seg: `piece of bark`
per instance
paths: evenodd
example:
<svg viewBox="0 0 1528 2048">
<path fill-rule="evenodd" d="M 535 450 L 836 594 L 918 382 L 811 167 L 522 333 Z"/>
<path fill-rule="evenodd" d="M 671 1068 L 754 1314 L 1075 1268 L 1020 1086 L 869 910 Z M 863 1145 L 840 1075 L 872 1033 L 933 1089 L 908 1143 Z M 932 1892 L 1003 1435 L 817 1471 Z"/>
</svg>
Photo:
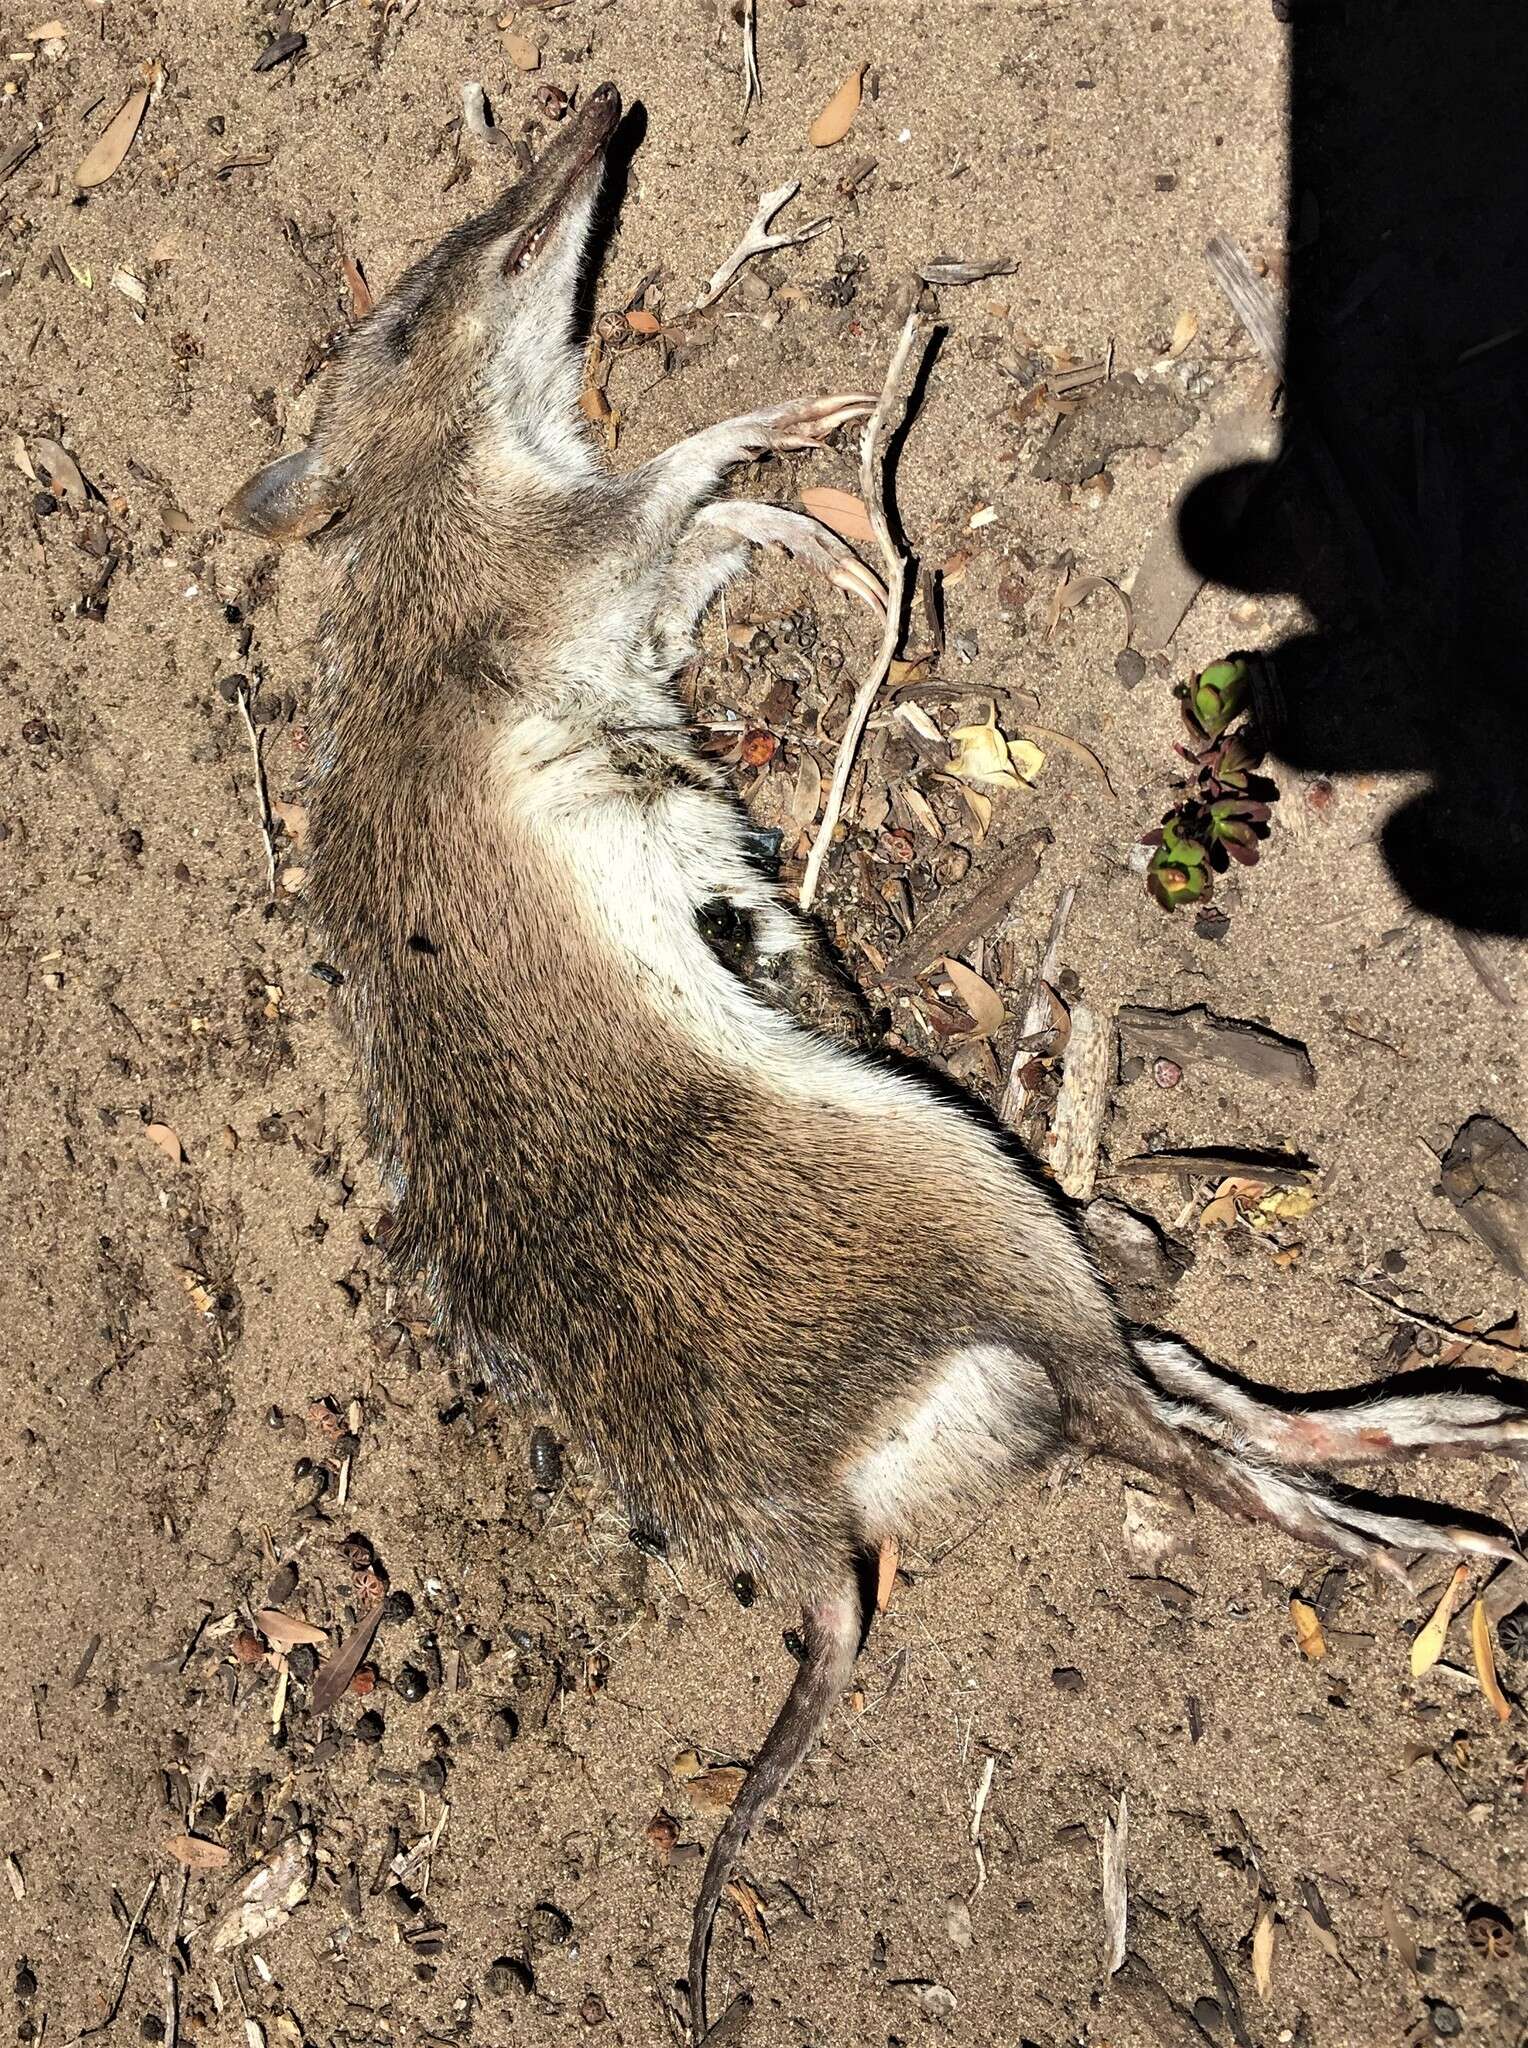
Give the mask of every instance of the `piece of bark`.
<svg viewBox="0 0 1528 2048">
<path fill-rule="evenodd" d="M 1194 404 L 1160 378 L 1141 382 L 1130 376 L 1118 376 L 1092 389 L 1077 411 L 1062 419 L 1034 462 L 1031 473 L 1037 480 L 1080 484 L 1100 472 L 1117 452 L 1128 449 L 1168 447 L 1193 425 L 1198 415 Z"/>
<path fill-rule="evenodd" d="M 1113 1169 L 1119 1176 L 1134 1177 L 1159 1173 L 1182 1173 L 1201 1177 L 1212 1174 L 1229 1175 L 1258 1179 L 1268 1186 L 1306 1186 L 1317 1171 L 1315 1163 L 1302 1155 L 1233 1149 L 1183 1148 L 1147 1152 L 1122 1161 Z"/>
<path fill-rule="evenodd" d="M 1471 1117 L 1456 1134 L 1443 1159 L 1440 1178 L 1444 1190 L 1461 1215 L 1503 1266 L 1520 1280 L 1528 1280 L 1528 1148 L 1513 1131 L 1488 1114 Z"/>
<path fill-rule="evenodd" d="M 1052 834 L 1044 827 L 1035 829 L 1003 853 L 992 868 L 965 891 L 956 907 L 942 919 L 926 921 L 887 963 L 879 978 L 882 986 L 914 985 L 922 974 L 944 957 L 960 955 L 978 938 L 992 931 L 1020 894 L 1037 878 L 1044 848 L 1051 842 Z"/>
<path fill-rule="evenodd" d="M 1221 489 L 1220 509 L 1227 531 L 1234 531 L 1244 519 L 1260 486 L 1272 475 L 1281 449 L 1281 428 L 1265 408 L 1240 412 L 1216 424 L 1203 453 L 1179 488 L 1168 511 L 1148 543 L 1131 589 L 1134 645 L 1148 653 L 1168 646 L 1206 578 L 1187 558 L 1181 544 L 1182 511 L 1189 497 L 1210 477 L 1235 468 L 1244 473 Z"/>
<path fill-rule="evenodd" d="M 1099 1151 L 1108 1101 L 1112 1040 L 1108 1020 L 1081 1003 L 1072 1008 L 1070 1033 L 1052 1127 L 1051 1163 L 1058 1185 L 1072 1198 L 1085 1201 L 1092 1196 L 1096 1181 Z"/>
<path fill-rule="evenodd" d="M 1122 1056 L 1167 1057 L 1183 1066 L 1200 1059 L 1218 1059 L 1252 1079 L 1292 1084 L 1309 1090 L 1315 1086 L 1315 1071 L 1304 1044 L 1249 1021 L 1221 1018 L 1200 1004 L 1177 1012 L 1138 1005 L 1124 1005 L 1116 1017 Z"/>
</svg>

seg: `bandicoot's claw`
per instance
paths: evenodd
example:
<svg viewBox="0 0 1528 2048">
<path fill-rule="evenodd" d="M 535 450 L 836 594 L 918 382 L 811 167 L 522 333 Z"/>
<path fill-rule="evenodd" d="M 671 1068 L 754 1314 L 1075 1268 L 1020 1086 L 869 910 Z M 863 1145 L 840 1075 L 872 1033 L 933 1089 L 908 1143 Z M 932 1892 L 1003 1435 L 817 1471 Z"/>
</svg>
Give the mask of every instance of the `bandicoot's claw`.
<svg viewBox="0 0 1528 2048">
<path fill-rule="evenodd" d="M 745 499 L 718 500 L 698 515 L 697 523 L 733 533 L 757 546 L 773 545 L 822 572 L 836 587 L 865 603 L 882 622 L 887 608 L 884 589 L 876 576 L 838 535 L 801 511 Z"/>
</svg>

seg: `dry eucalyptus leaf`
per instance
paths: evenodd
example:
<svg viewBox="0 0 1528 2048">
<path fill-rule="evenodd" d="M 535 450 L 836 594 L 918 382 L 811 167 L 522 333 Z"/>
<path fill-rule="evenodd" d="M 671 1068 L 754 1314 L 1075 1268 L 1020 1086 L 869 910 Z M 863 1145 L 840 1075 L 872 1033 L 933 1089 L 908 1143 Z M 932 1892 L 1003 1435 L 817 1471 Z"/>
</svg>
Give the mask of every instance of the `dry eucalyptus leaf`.
<svg viewBox="0 0 1528 2048">
<path fill-rule="evenodd" d="M 805 831 L 816 821 L 821 803 L 823 778 L 820 764 L 810 752 L 804 750 L 800 760 L 790 806 L 790 815 L 799 830 Z"/>
<path fill-rule="evenodd" d="M 32 453 L 36 461 L 42 465 L 50 489 L 59 500 L 75 509 L 83 509 L 88 501 L 88 491 L 82 474 L 75 460 L 59 442 L 51 437 L 39 435 L 32 438 Z"/>
<path fill-rule="evenodd" d="M 1461 1564 L 1455 1570 L 1433 1613 L 1412 1641 L 1410 1652 L 1410 1669 L 1413 1676 L 1420 1676 L 1433 1667 L 1441 1656 L 1451 1621 L 1469 1574 L 1468 1566 Z"/>
<path fill-rule="evenodd" d="M 140 87 L 131 92 L 73 173 L 75 185 L 81 189 L 93 188 L 111 177 L 121 164 L 136 135 L 149 99 L 149 89 Z"/>
<path fill-rule="evenodd" d="M 1116 652 L 1122 652 L 1128 649 L 1133 632 L 1133 609 L 1130 598 L 1119 586 L 1108 579 L 1096 576 L 1077 578 L 1064 575 L 1053 596 L 1044 635 L 1047 642 L 1051 639 L 1063 612 L 1072 609 L 1101 590 L 1108 590 L 1118 599 L 1125 615 L 1125 636 Z"/>
<path fill-rule="evenodd" d="M 165 1850 L 188 1870 L 206 1872 L 224 1868 L 230 1862 L 230 1851 L 222 1845 L 203 1837 L 190 1834 L 177 1834 L 167 1839 L 164 1845 Z"/>
<path fill-rule="evenodd" d="M 1064 732 L 1042 725 L 1028 724 L 1025 729 L 1043 736 L 1082 762 L 1097 777 L 1112 799 L 1118 801 L 1105 765 L 1091 748 Z"/>
<path fill-rule="evenodd" d="M 350 295 L 349 319 L 354 323 L 364 319 L 371 311 L 375 302 L 359 263 L 352 257 L 347 255 L 342 260 L 342 270 Z"/>
<path fill-rule="evenodd" d="M 983 977 L 957 959 L 944 958 L 941 969 L 953 986 L 956 996 L 973 1020 L 977 1037 L 990 1036 L 1006 1022 L 1006 1011 L 1001 997 Z"/>
<path fill-rule="evenodd" d="M 309 822 L 307 807 L 300 802 L 271 801 L 271 813 L 281 822 L 294 845 L 301 845 L 307 834 Z"/>
<path fill-rule="evenodd" d="M 1260 1908 L 1252 1939 L 1252 1964 L 1254 1979 L 1259 1995 L 1265 2002 L 1270 1998 L 1272 1985 L 1272 1965 L 1275 1949 L 1277 1923 L 1271 1908 L 1265 1902 Z"/>
<path fill-rule="evenodd" d="M 185 1162 L 185 1155 L 181 1140 L 173 1128 L 164 1123 L 150 1123 L 144 1127 L 144 1135 L 177 1167 Z"/>
<path fill-rule="evenodd" d="M 1039 750 L 1032 748 L 1016 762 L 1013 749 L 996 724 L 995 706 L 989 704 L 988 720 L 983 724 L 956 728 L 948 735 L 955 749 L 950 771 L 962 780 L 1009 788 L 1022 788 L 1021 769 L 1024 761 L 1044 763 Z"/>
<path fill-rule="evenodd" d="M 1289 1602 L 1289 1613 L 1294 1626 L 1298 1646 L 1302 1656 L 1311 1661 L 1319 1661 L 1327 1655 L 1327 1647 L 1319 1615 L 1314 1607 L 1298 1597 L 1292 1597 Z"/>
<path fill-rule="evenodd" d="M 936 287 L 966 285 L 996 276 L 1012 274 L 1018 267 L 1016 260 L 1006 258 L 966 260 L 940 257 L 933 259 L 922 266 L 918 274 L 923 282 Z"/>
<path fill-rule="evenodd" d="M 873 542 L 875 537 L 867 509 L 860 498 L 848 492 L 832 487 L 814 487 L 800 492 L 799 502 L 810 515 L 845 539 L 852 541 Z"/>
<path fill-rule="evenodd" d="M 1482 1690 L 1501 1723 L 1511 1718 L 1512 1708 L 1502 1691 L 1497 1676 L 1488 1614 L 1483 1600 L 1476 1598 L 1471 1619 L 1471 1639 L 1477 1674 Z"/>
<path fill-rule="evenodd" d="M 303 1644 L 327 1651 L 329 1641 L 328 1632 L 300 1618 L 291 1616 L 278 1609 L 267 1608 L 258 1611 L 254 1617 L 256 1627 L 275 1648 L 286 1650 Z"/>
<path fill-rule="evenodd" d="M 810 126 L 808 133 L 809 143 L 818 148 L 831 146 L 842 140 L 849 131 L 861 103 L 863 79 L 867 66 L 863 62 L 849 71 L 833 95 Z"/>
<path fill-rule="evenodd" d="M 624 315 L 628 330 L 643 336 L 652 336 L 659 333 L 661 324 L 656 315 L 644 308 L 637 308 Z"/>
<path fill-rule="evenodd" d="M 899 1545 L 895 1536 L 882 1541 L 878 1556 L 877 1584 L 875 1604 L 877 1613 L 884 1614 L 889 1604 L 895 1584 L 899 1563 Z"/>
</svg>

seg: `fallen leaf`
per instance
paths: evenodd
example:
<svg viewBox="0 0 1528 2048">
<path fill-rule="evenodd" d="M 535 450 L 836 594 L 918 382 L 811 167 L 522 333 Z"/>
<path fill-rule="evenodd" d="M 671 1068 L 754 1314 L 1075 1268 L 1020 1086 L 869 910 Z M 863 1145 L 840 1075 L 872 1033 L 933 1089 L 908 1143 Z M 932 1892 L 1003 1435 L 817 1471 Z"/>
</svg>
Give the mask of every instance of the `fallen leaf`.
<svg viewBox="0 0 1528 2048">
<path fill-rule="evenodd" d="M 173 1128 L 163 1123 L 150 1123 L 144 1127 L 144 1134 L 150 1142 L 160 1149 L 173 1164 L 178 1166 L 185 1163 L 185 1155 L 181 1140 Z"/>
<path fill-rule="evenodd" d="M 677 1753 L 670 1766 L 670 1774 L 676 1783 L 686 1783 L 702 1775 L 706 1767 L 701 1762 L 697 1752 L 692 1748 Z"/>
<path fill-rule="evenodd" d="M 1118 600 L 1125 614 L 1125 636 L 1117 652 L 1122 652 L 1128 648 L 1133 632 L 1133 607 L 1130 599 L 1120 587 L 1108 579 L 1096 576 L 1073 578 L 1064 574 L 1053 595 L 1044 635 L 1047 642 L 1051 639 L 1063 612 L 1073 608 L 1101 590 L 1109 590 Z"/>
<path fill-rule="evenodd" d="M 130 272 L 118 267 L 113 272 L 110 280 L 111 286 L 127 299 L 140 313 L 148 304 L 148 292 L 143 282 Z"/>
<path fill-rule="evenodd" d="M 899 1545 L 896 1537 L 889 1537 L 882 1542 L 879 1552 L 876 1596 L 875 1601 L 877 1614 L 884 1614 L 888 1608 L 895 1584 L 899 1562 Z"/>
<path fill-rule="evenodd" d="M 131 92 L 76 168 L 73 181 L 79 189 L 90 189 L 103 183 L 119 168 L 136 135 L 149 99 L 149 89 L 140 87 Z"/>
<path fill-rule="evenodd" d="M 1176 321 L 1168 349 L 1169 358 L 1180 357 L 1197 335 L 1200 323 L 1197 314 L 1191 310 L 1185 310 Z"/>
<path fill-rule="evenodd" d="M 992 800 L 964 783 L 958 783 L 958 788 L 975 824 L 978 843 L 984 840 L 991 823 L 993 812 Z"/>
<path fill-rule="evenodd" d="M 541 52 L 535 43 L 525 35 L 512 30 L 505 33 L 503 41 L 506 55 L 515 68 L 524 73 L 534 72 L 541 63 Z"/>
<path fill-rule="evenodd" d="M 57 440 L 41 435 L 33 437 L 32 453 L 37 462 L 41 463 L 50 489 L 56 498 L 75 509 L 83 509 L 88 501 L 88 491 L 77 462 Z"/>
<path fill-rule="evenodd" d="M 799 502 L 810 515 L 846 539 L 851 541 L 874 542 L 874 533 L 867 509 L 860 498 L 848 492 L 831 487 L 814 487 L 800 492 Z"/>
<path fill-rule="evenodd" d="M 271 813 L 280 821 L 294 845 L 301 845 L 307 834 L 309 822 L 307 807 L 299 802 L 271 801 Z"/>
<path fill-rule="evenodd" d="M 626 325 L 632 332 L 645 336 L 653 336 L 660 332 L 661 322 L 652 312 L 641 307 L 625 314 Z"/>
<path fill-rule="evenodd" d="M 230 1851 L 222 1845 L 192 1834 L 177 1834 L 167 1839 L 163 1846 L 168 1853 L 189 1870 L 203 1872 L 224 1868 L 230 1862 Z"/>
<path fill-rule="evenodd" d="M 1512 1708 L 1502 1691 L 1496 1673 L 1489 1619 L 1483 1600 L 1477 1597 L 1473 1607 L 1471 1621 L 1471 1638 L 1477 1674 L 1482 1690 L 1501 1723 L 1511 1718 Z"/>
<path fill-rule="evenodd" d="M 1198 1221 L 1200 1228 L 1229 1228 L 1240 1219 L 1239 1203 L 1259 1200 L 1266 1192 L 1267 1183 L 1246 1178 L 1232 1177 L 1224 1180 L 1217 1186 L 1213 1197 L 1200 1214 Z"/>
<path fill-rule="evenodd" d="M 761 1896 L 747 1880 L 735 1877 L 724 1886 L 724 1893 L 737 1907 L 743 1919 L 746 1935 L 751 1945 L 758 1954 L 767 1955 L 770 1949 L 770 1937 L 763 1914 Z"/>
<path fill-rule="evenodd" d="M 936 816 L 927 800 L 914 784 L 904 784 L 899 792 L 902 801 L 911 812 L 921 829 L 937 843 L 943 843 L 943 831 Z"/>
<path fill-rule="evenodd" d="M 1257 1206 L 1261 1215 L 1282 1220 L 1296 1220 L 1309 1214 L 1316 1205 L 1319 1196 L 1310 1188 L 1288 1188 L 1273 1191 L 1261 1199 Z"/>
<path fill-rule="evenodd" d="M 257 1628 L 275 1648 L 285 1650 L 304 1644 L 326 1651 L 329 1646 L 328 1632 L 299 1617 L 290 1616 L 278 1609 L 268 1608 L 257 1611 L 254 1618 Z"/>
<path fill-rule="evenodd" d="M 1298 1647 L 1302 1655 L 1310 1661 L 1319 1661 L 1327 1655 L 1327 1647 L 1319 1615 L 1314 1607 L 1297 1596 L 1289 1599 L 1289 1611 L 1295 1630 Z"/>
<path fill-rule="evenodd" d="M 372 311 L 374 299 L 358 261 L 348 255 L 342 258 L 342 271 L 350 293 L 351 302 L 348 317 L 352 323 L 359 322 Z"/>
<path fill-rule="evenodd" d="M 747 1772 L 739 1766 L 721 1766 L 704 1770 L 686 1781 L 686 1789 L 695 1805 L 704 1810 L 720 1812 L 732 1807 L 746 1779 Z"/>
<path fill-rule="evenodd" d="M 1420 1952 L 1416 1943 L 1407 1930 L 1393 1901 L 1387 1893 L 1383 1903 L 1382 1912 L 1386 1932 L 1396 1952 L 1407 1968 L 1415 1975 L 1419 1972 Z"/>
<path fill-rule="evenodd" d="M 1112 1976 L 1124 1963 L 1126 1953 L 1128 1816 L 1127 1796 L 1121 1791 L 1116 1819 L 1104 1819 L 1102 1849 L 1102 1879 L 1105 1932 L 1104 1968 L 1106 1976 Z"/>
<path fill-rule="evenodd" d="M 1010 744 L 997 726 L 994 706 L 990 705 L 987 723 L 953 729 L 949 737 L 956 750 L 951 763 L 951 772 L 962 780 L 1009 788 L 1024 787 Z M 1044 762 L 1038 750 L 1031 748 L 1024 760 Z"/>
<path fill-rule="evenodd" d="M 673 1851 L 679 1839 L 679 1828 L 674 1818 L 663 1809 L 659 1809 L 648 1823 L 645 1830 L 646 1839 L 652 1847 L 662 1867 L 667 1868 L 671 1861 Z"/>
<path fill-rule="evenodd" d="M 1006 1022 L 1007 1013 L 1001 997 L 983 977 L 957 959 L 944 958 L 941 969 L 953 986 L 957 998 L 973 1020 L 977 1038 L 990 1036 Z"/>
<path fill-rule="evenodd" d="M 835 92 L 811 125 L 808 132 L 809 143 L 818 148 L 831 146 L 842 140 L 849 131 L 861 103 L 863 79 L 867 66 L 863 62 L 848 72 Z"/>
<path fill-rule="evenodd" d="M 823 778 L 820 764 L 810 752 L 803 750 L 799 764 L 789 814 L 799 830 L 804 831 L 816 821 L 821 802 Z"/>
<path fill-rule="evenodd" d="M 1021 779 L 1032 785 L 1037 779 L 1044 766 L 1046 757 L 1040 748 L 1028 740 L 1020 739 L 1008 742 L 1009 756 Z"/>
<path fill-rule="evenodd" d="M 1040 734 L 1079 760 L 1097 777 L 1112 799 L 1117 801 L 1117 796 L 1105 766 L 1095 752 L 1084 743 L 1059 730 L 1040 725 L 1026 725 L 1025 730 Z"/>
<path fill-rule="evenodd" d="M 1252 1966 L 1255 1984 L 1261 1998 L 1266 2002 L 1271 1994 L 1273 1957 L 1275 1952 L 1277 1923 L 1271 1907 L 1264 1903 L 1260 1908 L 1252 1939 Z"/>
<path fill-rule="evenodd" d="M 1299 1914 L 1328 1957 L 1335 1962 L 1342 1962 L 1341 1950 L 1334 1930 L 1329 1926 L 1324 1926 L 1309 1907 L 1302 1907 Z"/>
<path fill-rule="evenodd" d="M 1469 1568 L 1461 1563 L 1455 1570 L 1433 1613 L 1412 1641 L 1410 1652 L 1410 1670 L 1414 1677 L 1422 1675 L 1436 1664 L 1442 1652 L 1450 1624 L 1460 1596 L 1469 1576 Z"/>
<path fill-rule="evenodd" d="M 327 1714 L 338 1700 L 349 1688 L 367 1652 L 381 1620 L 383 1605 L 380 1599 L 360 1615 L 342 1646 L 320 1664 L 312 1692 L 311 1711 L 317 1718 Z"/>
</svg>

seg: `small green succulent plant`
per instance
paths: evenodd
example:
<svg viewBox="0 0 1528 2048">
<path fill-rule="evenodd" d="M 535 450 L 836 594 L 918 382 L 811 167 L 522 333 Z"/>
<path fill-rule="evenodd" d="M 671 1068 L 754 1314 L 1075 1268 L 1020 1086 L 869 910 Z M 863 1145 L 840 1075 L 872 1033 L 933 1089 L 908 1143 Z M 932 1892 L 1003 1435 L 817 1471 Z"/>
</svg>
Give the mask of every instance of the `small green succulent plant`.
<svg viewBox="0 0 1528 2048">
<path fill-rule="evenodd" d="M 1263 750 L 1251 722 L 1253 657 L 1233 656 L 1212 664 L 1175 691 L 1192 746 L 1175 747 L 1194 773 L 1175 784 L 1180 796 L 1157 828 L 1143 836 L 1153 850 L 1146 874 L 1147 892 L 1168 912 L 1185 903 L 1205 902 L 1212 894 L 1215 874 L 1225 872 L 1232 860 L 1249 867 L 1257 862 L 1277 791 L 1257 773 Z"/>
</svg>

